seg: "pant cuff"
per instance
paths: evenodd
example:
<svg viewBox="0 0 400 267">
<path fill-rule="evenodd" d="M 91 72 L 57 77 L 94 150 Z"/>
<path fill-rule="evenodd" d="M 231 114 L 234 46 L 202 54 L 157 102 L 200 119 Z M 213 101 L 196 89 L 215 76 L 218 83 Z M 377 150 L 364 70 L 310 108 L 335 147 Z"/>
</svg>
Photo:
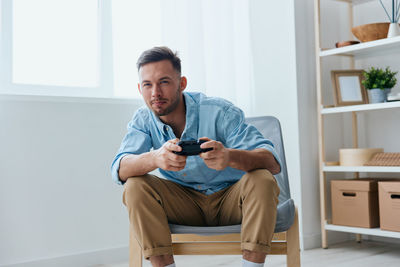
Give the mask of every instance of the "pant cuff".
<svg viewBox="0 0 400 267">
<path fill-rule="evenodd" d="M 246 242 L 242 242 L 241 245 L 241 250 L 247 250 L 255 252 L 259 252 L 269 254 L 271 250 L 271 247 L 268 245 L 259 244 L 255 243 Z"/>
<path fill-rule="evenodd" d="M 144 250 L 143 252 L 144 258 L 148 260 L 149 258 L 153 256 L 168 255 L 173 255 L 173 251 L 172 247 L 160 247 L 156 248 L 152 248 Z"/>
</svg>

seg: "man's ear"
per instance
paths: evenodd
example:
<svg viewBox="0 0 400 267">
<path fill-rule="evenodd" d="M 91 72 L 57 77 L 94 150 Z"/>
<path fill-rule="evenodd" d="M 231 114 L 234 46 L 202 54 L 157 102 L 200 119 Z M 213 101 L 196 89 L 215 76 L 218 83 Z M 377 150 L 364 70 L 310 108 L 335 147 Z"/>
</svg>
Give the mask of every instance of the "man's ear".
<svg viewBox="0 0 400 267">
<path fill-rule="evenodd" d="M 139 93 L 142 94 L 141 90 L 140 83 L 137 84 Z"/>
<path fill-rule="evenodd" d="M 180 79 L 180 87 L 181 91 L 185 90 L 185 89 L 187 85 L 187 78 L 184 76 L 183 75 Z"/>
</svg>

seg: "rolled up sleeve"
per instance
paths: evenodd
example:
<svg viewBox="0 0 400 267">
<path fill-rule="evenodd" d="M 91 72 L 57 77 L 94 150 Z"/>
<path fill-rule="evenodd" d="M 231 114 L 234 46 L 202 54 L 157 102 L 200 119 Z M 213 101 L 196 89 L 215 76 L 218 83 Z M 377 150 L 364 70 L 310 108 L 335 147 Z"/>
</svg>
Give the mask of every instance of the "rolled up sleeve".
<svg viewBox="0 0 400 267">
<path fill-rule="evenodd" d="M 242 110 L 232 105 L 225 113 L 223 121 L 221 122 L 224 126 L 225 146 L 233 149 L 252 150 L 260 148 L 265 149 L 271 152 L 281 168 L 281 161 L 276 151 L 272 142 L 264 137 L 254 126 L 246 124 L 244 114 Z"/>
<path fill-rule="evenodd" d="M 137 112 L 129 123 L 127 127 L 128 131 L 123 140 L 117 154 L 114 159 L 111 166 L 111 173 L 113 181 L 121 185 L 123 184 L 119 177 L 120 162 L 124 156 L 131 154 L 141 154 L 149 151 L 152 147 L 152 143 L 151 139 L 150 134 L 146 128 L 143 117 Z"/>
</svg>

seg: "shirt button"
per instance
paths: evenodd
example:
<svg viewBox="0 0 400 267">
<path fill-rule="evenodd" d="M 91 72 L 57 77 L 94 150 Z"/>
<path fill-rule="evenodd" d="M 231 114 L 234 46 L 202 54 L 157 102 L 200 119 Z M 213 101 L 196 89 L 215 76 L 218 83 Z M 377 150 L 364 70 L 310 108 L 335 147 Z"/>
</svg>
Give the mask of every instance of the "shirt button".
<svg viewBox="0 0 400 267">
<path fill-rule="evenodd" d="M 182 175 L 186 177 L 188 175 L 185 173 Z"/>
<path fill-rule="evenodd" d="M 199 185 L 196 187 L 199 189 L 201 189 L 201 186 Z"/>
</svg>

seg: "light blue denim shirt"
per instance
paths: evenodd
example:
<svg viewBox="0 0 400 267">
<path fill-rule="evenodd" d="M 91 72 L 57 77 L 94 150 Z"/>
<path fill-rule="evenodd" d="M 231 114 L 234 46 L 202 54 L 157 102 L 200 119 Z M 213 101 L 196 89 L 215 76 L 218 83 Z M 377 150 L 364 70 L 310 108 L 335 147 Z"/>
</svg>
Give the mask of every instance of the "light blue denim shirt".
<svg viewBox="0 0 400 267">
<path fill-rule="evenodd" d="M 245 123 L 244 113 L 230 102 L 220 98 L 208 97 L 201 93 L 188 92 L 184 92 L 185 103 L 186 107 L 186 124 L 180 140 L 196 140 L 202 137 L 207 137 L 213 140 L 220 141 L 225 147 L 229 148 L 247 150 L 253 150 L 257 148 L 262 148 L 270 150 L 280 165 L 280 161 L 272 143 L 263 137 L 259 131 L 254 127 Z M 120 161 L 126 154 L 141 154 L 149 151 L 152 149 L 159 149 L 166 141 L 177 138 L 170 126 L 163 123 L 148 107 L 144 106 L 137 110 L 127 127 L 128 131 L 113 162 L 111 167 L 112 177 L 115 182 L 119 184 L 123 184 L 118 175 Z M 167 179 L 182 185 L 199 191 L 207 195 L 214 193 L 231 185 L 239 180 L 246 172 L 229 167 L 219 171 L 208 168 L 202 159 L 198 156 L 188 156 L 185 168 L 180 171 L 167 171 L 159 169 L 160 173 Z"/>
</svg>

